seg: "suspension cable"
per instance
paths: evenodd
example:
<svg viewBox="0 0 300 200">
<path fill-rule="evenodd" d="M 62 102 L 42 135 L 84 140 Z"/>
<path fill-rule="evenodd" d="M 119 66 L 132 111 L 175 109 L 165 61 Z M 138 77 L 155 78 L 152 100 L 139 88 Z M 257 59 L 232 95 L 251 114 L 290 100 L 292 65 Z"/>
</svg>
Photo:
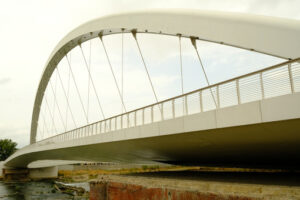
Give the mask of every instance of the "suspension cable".
<svg viewBox="0 0 300 200">
<path fill-rule="evenodd" d="M 76 123 L 74 117 L 74 116 L 70 107 L 70 105 L 69 100 L 64 87 L 61 76 L 60 75 L 58 67 L 57 69 L 56 67 L 58 75 L 63 91 L 65 97 L 67 102 L 67 108 L 66 113 L 69 109 L 72 119 L 72 120 L 75 126 L 76 129 L 77 127 Z M 65 132 L 67 128 L 67 119 L 66 120 L 65 127 Z M 69 72 L 69 78 L 70 80 L 70 70 Z M 69 86 L 68 87 L 68 94 L 69 92 Z M 69 82 L 69 80 L 67 81 Z M 67 84 L 69 85 L 69 83 Z M 67 117 L 67 115 L 65 116 Z"/>
<path fill-rule="evenodd" d="M 67 95 L 66 93 L 64 88 L 63 88 L 66 99 L 68 106 L 66 108 L 66 121 L 65 123 L 67 128 L 68 122 L 68 114 L 69 108 L 71 113 L 71 111 L 69 103 L 69 97 L 70 85 L 70 81 L 71 75 L 70 70 L 69 68 L 68 75 L 67 90 Z M 72 115 L 73 120 L 75 127 L 76 129 L 77 127 L 77 126 L 73 117 L 73 113 Z M 70 63 L 71 61 L 71 51 L 70 53 Z M 61 78 L 60 79 L 61 81 Z"/>
<path fill-rule="evenodd" d="M 124 70 L 123 72 L 124 66 L 124 29 L 122 29 L 122 43 L 121 47 L 122 45 L 121 49 L 122 48 L 121 63 L 121 85 L 122 83 L 121 87 L 122 85 L 121 91 L 122 101 L 124 101 L 124 76 L 123 78 L 124 72 L 123 74 Z M 122 108 L 122 114 L 124 111 L 122 106 Z"/>
<path fill-rule="evenodd" d="M 71 74 L 73 80 L 77 93 L 78 94 L 82 109 L 83 109 L 84 114 L 87 121 L 88 122 L 87 114 L 86 113 L 83 103 L 78 87 L 75 79 L 74 74 L 71 67 L 69 60 L 67 56 L 65 56 L 67 60 Z"/>
<path fill-rule="evenodd" d="M 191 37 L 190 40 L 191 38 L 191 42 L 195 49 L 197 54 L 198 59 L 202 68 L 203 72 L 205 76 L 206 81 L 208 86 L 210 85 L 206 72 L 202 63 L 202 60 L 201 59 L 197 48 L 196 39 L 195 37 Z M 212 88 L 210 88 L 210 90 L 214 103 L 217 109 L 217 104 L 214 96 L 212 90 Z"/>
<path fill-rule="evenodd" d="M 157 103 L 158 103 L 158 99 L 154 89 L 154 87 L 149 74 L 144 58 L 140 48 L 139 42 L 138 42 L 136 34 L 137 32 L 136 30 L 132 30 L 132 34 L 136 42 L 140 55 L 142 59 L 143 64 L 148 77 L 148 79 L 149 81 L 153 92 Z M 159 107 L 161 112 L 162 112 L 161 109 L 160 105 Z"/>
<path fill-rule="evenodd" d="M 57 134 L 57 130 L 54 122 L 54 118 L 51 113 L 51 110 L 48 103 L 46 95 L 45 96 L 44 98 L 46 103 L 51 119 L 52 119 L 52 128 L 53 126 L 55 131 Z"/>
<path fill-rule="evenodd" d="M 61 121 L 66 132 L 66 126 L 65 126 L 64 122 L 60 109 L 59 105 L 56 98 L 56 93 L 53 92 L 57 92 L 55 91 L 54 91 L 51 81 L 49 82 L 53 93 L 54 95 L 54 100 L 56 105 L 58 109 L 59 115 L 61 119 Z"/>
<path fill-rule="evenodd" d="M 183 81 L 183 74 L 182 59 L 182 53 L 181 38 L 181 34 L 178 34 L 179 38 L 179 46 L 180 62 L 180 66 L 181 82 L 181 93 L 184 94 Z M 183 98 L 182 104 L 183 103 L 182 109 L 183 113 L 185 113 L 185 109 L 187 110 L 187 108 L 185 108 L 186 106 L 187 105 L 186 98 Z"/>
<path fill-rule="evenodd" d="M 81 50 L 82 55 L 85 63 L 86 68 L 90 77 L 91 83 L 94 90 L 94 92 L 96 96 L 98 103 L 99 106 L 102 114 L 103 119 L 105 119 L 105 118 L 101 104 L 96 90 L 91 74 L 89 69 L 88 64 L 83 51 L 81 44 L 79 44 L 79 46 Z"/>
<path fill-rule="evenodd" d="M 88 76 L 88 88 L 87 103 L 87 117 L 89 117 L 89 108 L 90 94 L 90 76 Z M 88 69 L 90 72 L 91 68 L 91 41 L 90 39 L 89 54 L 89 58 Z"/>
<path fill-rule="evenodd" d="M 102 34 L 99 34 L 99 37 L 105 53 L 107 58 L 108 63 L 112 74 L 115 82 L 115 84 L 117 88 L 121 101 L 125 112 L 127 112 L 126 109 L 122 96 L 122 95 L 119 88 L 114 72 L 109 58 L 104 42 L 102 36 Z"/>
<path fill-rule="evenodd" d="M 42 117 L 44 126 L 46 129 L 47 134 L 48 136 L 49 132 L 46 122 L 43 112 L 40 112 L 40 113 Z M 44 137 L 44 133 L 42 137 L 43 139 Z"/>
<path fill-rule="evenodd" d="M 179 38 L 179 46 L 180 60 L 180 65 L 181 79 L 181 89 L 182 95 L 184 93 L 183 82 L 183 74 L 182 59 L 182 53 L 181 38 L 181 34 L 178 34 Z"/>
<path fill-rule="evenodd" d="M 57 79 L 57 75 L 56 73 L 55 80 L 55 93 L 53 95 L 53 112 L 52 113 L 54 118 L 55 116 L 55 99 L 56 91 Z"/>
</svg>

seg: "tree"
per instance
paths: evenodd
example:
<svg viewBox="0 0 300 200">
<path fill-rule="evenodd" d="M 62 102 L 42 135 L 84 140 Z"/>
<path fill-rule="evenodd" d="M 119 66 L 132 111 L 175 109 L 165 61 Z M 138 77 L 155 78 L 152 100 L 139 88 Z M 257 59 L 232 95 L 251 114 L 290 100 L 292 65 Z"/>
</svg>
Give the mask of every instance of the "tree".
<svg viewBox="0 0 300 200">
<path fill-rule="evenodd" d="M 0 139 L 0 161 L 4 161 L 5 160 L 17 150 L 16 145 L 17 147 L 17 143 L 12 141 L 11 139 Z"/>
</svg>

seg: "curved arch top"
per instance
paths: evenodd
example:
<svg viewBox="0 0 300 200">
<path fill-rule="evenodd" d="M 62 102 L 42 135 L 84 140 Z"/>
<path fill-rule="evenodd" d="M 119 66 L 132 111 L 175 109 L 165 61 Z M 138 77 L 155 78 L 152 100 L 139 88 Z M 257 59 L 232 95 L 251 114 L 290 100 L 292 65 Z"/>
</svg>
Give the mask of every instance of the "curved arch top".
<svg viewBox="0 0 300 200">
<path fill-rule="evenodd" d="M 175 35 L 180 34 L 184 37 L 196 37 L 202 40 L 233 46 L 287 59 L 294 59 L 299 57 L 300 51 L 300 21 L 288 19 L 237 13 L 218 12 L 194 10 L 160 10 L 150 10 L 135 12 L 117 14 L 99 18 L 88 22 L 80 26 L 72 31 L 61 40 L 52 52 L 47 62 L 42 76 L 39 85 L 35 100 L 32 118 L 30 143 L 36 142 L 36 134 L 41 103 L 49 80 L 55 68 L 64 55 L 80 43 L 97 37 L 100 32 L 104 35 L 127 32 L 134 30 L 138 32 L 145 32 L 161 34 Z"/>
</svg>

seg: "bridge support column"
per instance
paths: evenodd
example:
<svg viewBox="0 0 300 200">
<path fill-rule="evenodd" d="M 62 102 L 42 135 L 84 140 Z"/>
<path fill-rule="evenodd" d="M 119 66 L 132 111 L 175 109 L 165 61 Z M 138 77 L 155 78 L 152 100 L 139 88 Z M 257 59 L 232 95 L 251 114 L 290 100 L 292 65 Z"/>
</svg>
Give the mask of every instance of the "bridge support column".
<svg viewBox="0 0 300 200">
<path fill-rule="evenodd" d="M 37 168 L 33 168 L 29 169 L 29 178 L 32 179 L 44 179 L 53 178 L 57 178 L 58 174 L 58 167 L 56 166 L 54 167 Z"/>
</svg>

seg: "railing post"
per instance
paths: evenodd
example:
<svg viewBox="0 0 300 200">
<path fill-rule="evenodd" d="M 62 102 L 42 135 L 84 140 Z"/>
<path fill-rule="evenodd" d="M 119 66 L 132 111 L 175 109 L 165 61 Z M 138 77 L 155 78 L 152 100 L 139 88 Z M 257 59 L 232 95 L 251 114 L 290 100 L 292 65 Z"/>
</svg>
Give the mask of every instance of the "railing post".
<svg viewBox="0 0 300 200">
<path fill-rule="evenodd" d="M 103 122 L 98 123 L 101 124 L 98 126 L 100 126 L 99 130 L 101 131 L 99 132 L 101 135 L 102 131 L 102 124 Z"/>
<path fill-rule="evenodd" d="M 291 89 L 291 93 L 294 93 L 294 89 L 293 76 L 291 68 L 291 63 L 289 63 L 288 66 L 288 70 L 290 83 Z"/>
<path fill-rule="evenodd" d="M 175 118 L 175 101 L 176 100 L 172 99 L 172 118 Z"/>
<path fill-rule="evenodd" d="M 109 126 L 108 130 L 111 131 L 112 130 L 111 127 L 111 119 L 109 119 Z"/>
<path fill-rule="evenodd" d="M 121 118 L 120 121 L 121 125 L 120 123 L 120 129 L 123 129 L 123 116 L 125 115 L 121 115 L 120 118 Z"/>
<path fill-rule="evenodd" d="M 138 111 L 135 111 L 134 114 L 134 127 L 136 127 L 137 121 L 137 117 L 135 116 L 137 116 L 136 112 Z"/>
<path fill-rule="evenodd" d="M 144 116 L 145 112 L 144 111 L 145 109 L 143 107 L 142 112 L 142 125 L 144 125 L 144 119 L 145 117 Z"/>
<path fill-rule="evenodd" d="M 238 78 L 236 81 L 236 83 L 237 95 L 238 105 L 241 104 L 240 93 L 239 80 Z"/>
<path fill-rule="evenodd" d="M 129 114 L 130 113 L 126 114 L 127 116 L 127 128 L 129 128 L 130 123 L 129 116 L 130 118 Z"/>
<path fill-rule="evenodd" d="M 160 105 L 161 110 L 160 108 L 161 112 L 161 121 L 165 120 L 164 119 L 164 110 L 163 112 L 164 108 L 164 103 L 162 103 L 160 104 L 161 106 Z M 159 103 L 158 105 L 159 106 Z"/>
<path fill-rule="evenodd" d="M 200 112 L 203 112 L 203 103 L 202 94 L 202 90 L 200 90 L 199 93 L 200 107 Z"/>
<path fill-rule="evenodd" d="M 262 99 L 266 98 L 265 97 L 265 95 L 263 83 L 263 79 L 262 72 L 260 72 L 259 76 L 260 74 L 260 82 L 262 95 Z"/>
<path fill-rule="evenodd" d="M 185 109 L 185 113 L 183 114 L 188 115 L 188 109 L 187 96 L 184 96 L 184 101 Z"/>
<path fill-rule="evenodd" d="M 153 111 L 153 106 L 151 106 L 151 122 L 152 124 L 154 120 Z"/>
<path fill-rule="evenodd" d="M 217 106 L 216 108 L 220 108 L 220 100 L 219 89 L 219 85 L 217 85 L 216 87 L 216 91 L 217 103 L 216 107 Z M 211 94 L 213 95 L 213 93 Z M 213 97 L 213 98 L 214 98 L 215 97 Z"/>
</svg>

